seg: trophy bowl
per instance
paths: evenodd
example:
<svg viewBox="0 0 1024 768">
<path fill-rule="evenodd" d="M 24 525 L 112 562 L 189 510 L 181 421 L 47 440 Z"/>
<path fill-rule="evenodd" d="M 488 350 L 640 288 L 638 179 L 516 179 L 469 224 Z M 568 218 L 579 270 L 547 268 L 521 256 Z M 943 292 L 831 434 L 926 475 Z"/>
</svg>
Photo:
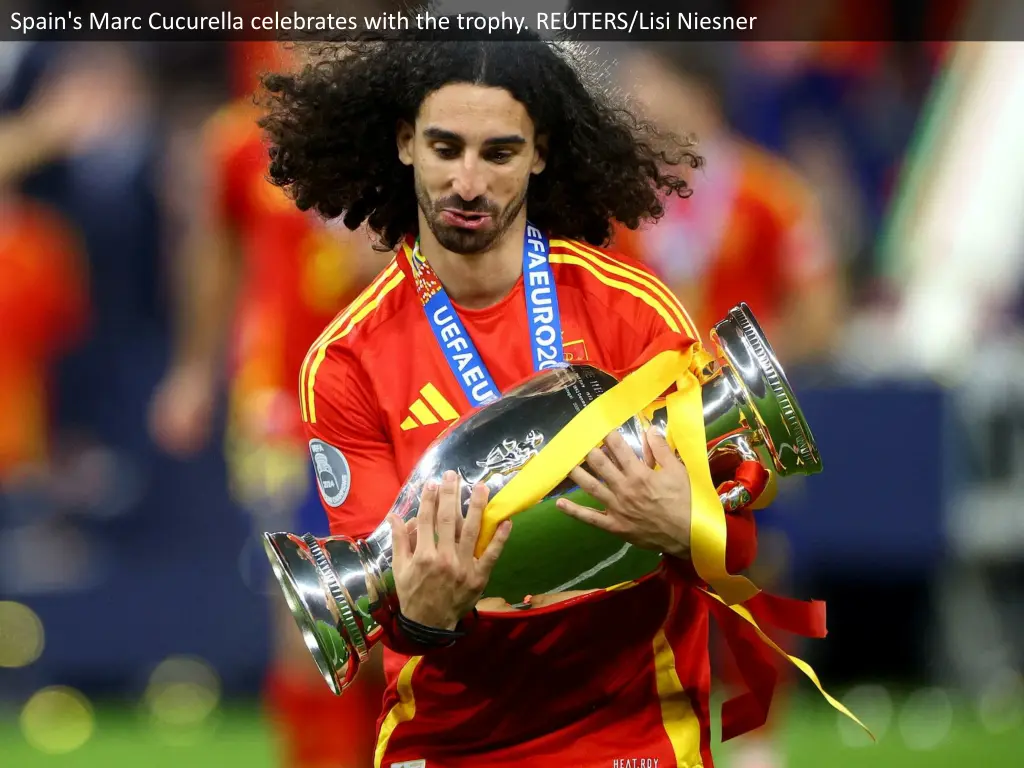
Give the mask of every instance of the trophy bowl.
<svg viewBox="0 0 1024 768">
<path fill-rule="evenodd" d="M 399 609 L 392 573 L 392 536 L 386 519 L 365 539 L 272 533 L 264 533 L 264 544 L 277 580 L 322 676 L 337 695 L 346 688 L 382 633 L 382 623 Z M 589 364 L 570 364 L 542 371 L 454 423 L 423 454 L 390 510 L 405 521 L 415 518 L 424 485 L 452 469 L 460 475 L 464 514 L 473 484 L 486 483 L 492 500 L 539 451 L 586 406 L 618 383 L 616 377 Z M 774 475 L 813 474 L 822 470 L 815 442 L 781 366 L 749 308 L 742 303 L 712 329 L 710 337 L 715 360 L 702 374 L 702 402 L 709 461 L 728 453 L 759 462 Z M 510 604 L 527 610 L 530 595 L 606 588 L 651 574 L 659 566 L 661 554 L 635 548 L 605 532 L 575 520 L 556 509 L 555 502 L 564 497 L 598 509 L 601 505 L 566 478 L 538 503 L 515 514 L 515 525 L 482 597 L 500 597 Z M 656 401 L 617 428 L 634 452 L 643 458 L 643 434 L 649 426 L 666 433 L 668 409 Z"/>
</svg>

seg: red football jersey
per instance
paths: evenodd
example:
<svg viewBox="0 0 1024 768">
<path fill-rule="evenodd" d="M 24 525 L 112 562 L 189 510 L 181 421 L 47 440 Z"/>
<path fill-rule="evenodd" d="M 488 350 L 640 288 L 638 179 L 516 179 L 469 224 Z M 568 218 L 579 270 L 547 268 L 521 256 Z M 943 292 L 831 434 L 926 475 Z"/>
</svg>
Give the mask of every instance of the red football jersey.
<svg viewBox="0 0 1024 768">
<path fill-rule="evenodd" d="M 366 285 L 357 283 L 359 246 L 356 235 L 345 230 L 337 232 L 297 208 L 284 191 L 268 182 L 268 153 L 257 120 L 260 114 L 252 104 L 242 99 L 219 112 L 207 128 L 207 150 L 211 155 L 216 219 L 221 227 L 233 233 L 243 260 L 241 292 L 232 349 L 232 394 L 234 403 L 274 403 L 261 395 L 284 394 L 276 403 L 288 402 L 286 413 L 291 424 L 270 426 L 271 430 L 285 429 L 300 437 L 302 430 L 294 416 L 294 383 L 307 349 L 330 319 Z M 273 422 L 281 416 L 279 411 L 262 415 Z"/>
<path fill-rule="evenodd" d="M 710 766 L 708 700 L 707 608 L 685 576 L 668 573 L 563 611 L 554 607 L 482 615 L 470 634 L 454 646 L 412 659 L 387 650 L 384 662 L 389 685 L 380 722 L 377 766 L 427 758 L 427 766 L 495 765 L 530 759 L 530 765 L 608 765 L 621 758 L 658 759 L 661 766 Z M 311 349 L 300 371 L 301 409 L 308 436 L 336 447 L 344 457 L 336 486 L 320 492 L 334 535 L 365 536 L 383 520 L 405 479 L 430 443 L 470 405 L 436 342 L 413 282 L 409 241 L 369 288 L 331 323 Z M 693 339 L 697 334 L 680 304 L 657 278 L 638 263 L 574 241 L 552 240 L 550 260 L 557 289 L 566 357 L 612 371 L 632 370 L 669 337 Z M 533 373 L 522 277 L 507 297 L 486 309 L 455 308 L 498 387 L 503 391 Z M 735 525 L 753 526 L 748 519 L 730 518 L 730 542 Z M 730 543 L 730 562 L 738 562 Z"/>
</svg>

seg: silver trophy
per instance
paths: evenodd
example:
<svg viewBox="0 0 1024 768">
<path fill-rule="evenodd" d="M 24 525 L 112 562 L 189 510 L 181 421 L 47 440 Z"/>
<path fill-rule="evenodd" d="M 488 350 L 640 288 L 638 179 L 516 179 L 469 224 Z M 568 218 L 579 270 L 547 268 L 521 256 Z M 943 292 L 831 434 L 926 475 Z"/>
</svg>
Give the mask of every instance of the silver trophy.
<svg viewBox="0 0 1024 768">
<path fill-rule="evenodd" d="M 337 695 L 348 686 L 382 633 L 382 622 L 399 608 L 393 580 L 391 528 L 385 520 L 363 541 L 337 535 L 325 538 L 287 533 L 265 533 L 264 544 L 275 574 L 306 643 L 324 679 Z M 618 383 L 614 376 L 585 363 L 545 370 L 452 425 L 422 456 L 390 510 L 406 521 L 416 517 L 423 486 L 453 468 L 461 478 L 463 513 L 474 483 L 486 483 L 492 500 L 540 449 L 589 403 Z M 716 361 L 704 373 L 702 396 L 709 460 L 728 453 L 755 460 L 779 476 L 819 473 L 821 464 L 814 440 L 776 356 L 748 307 L 742 303 L 712 330 L 710 338 Z M 607 587 L 650 574 L 660 564 L 659 554 L 636 548 L 558 511 L 554 502 L 563 496 L 596 508 L 600 505 L 567 478 L 537 505 L 515 513 L 515 524 L 483 597 L 501 597 L 514 606 L 528 609 L 528 596 Z M 640 458 L 643 454 L 643 433 L 649 424 L 665 434 L 668 410 L 654 406 L 647 416 L 639 412 L 617 430 Z M 722 497 L 727 508 L 738 500 Z"/>
</svg>

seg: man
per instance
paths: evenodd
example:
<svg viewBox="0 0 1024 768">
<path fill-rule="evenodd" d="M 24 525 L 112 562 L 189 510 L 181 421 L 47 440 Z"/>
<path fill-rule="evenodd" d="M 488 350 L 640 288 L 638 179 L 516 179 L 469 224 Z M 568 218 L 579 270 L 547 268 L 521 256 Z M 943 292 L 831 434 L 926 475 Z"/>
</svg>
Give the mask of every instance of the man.
<svg viewBox="0 0 1024 768">
<path fill-rule="evenodd" d="M 270 178 L 290 191 L 298 206 L 356 227 L 365 222 L 397 256 L 364 293 L 329 325 L 311 349 L 300 371 L 300 409 L 313 452 L 329 460 L 336 480 L 319 488 L 333 535 L 365 536 L 382 521 L 423 450 L 459 415 L 531 374 L 545 349 L 528 330 L 526 281 L 551 280 L 556 287 L 560 354 L 620 373 L 635 368 L 657 350 L 696 342 L 699 334 L 670 292 L 645 267 L 592 246 L 609 239 L 612 219 L 632 226 L 662 213 L 660 194 L 688 194 L 685 182 L 660 166 L 699 162 L 683 143 L 638 132 L 632 118 L 586 87 L 564 52 L 542 42 L 422 42 L 400 38 L 387 43 L 351 43 L 301 73 L 268 77 L 269 113 L 262 122 L 272 140 Z M 586 458 L 601 478 L 574 469 L 574 480 L 607 504 L 605 515 L 566 504 L 562 509 L 644 547 L 668 553 L 665 571 L 631 588 L 588 595 L 573 593 L 539 596 L 525 612 L 479 596 L 510 529 L 503 523 L 479 559 L 473 556 L 487 491 L 474 488 L 469 514 L 461 521 L 457 477 L 425 491 L 416 527 L 393 521 L 395 582 L 403 613 L 386 633 L 385 671 L 388 681 L 376 752 L 376 766 L 611 766 L 626 758 L 664 766 L 710 766 L 708 609 L 688 561 L 690 479 L 663 439 L 647 438 L 660 472 L 632 456 L 615 433 L 606 440 L 610 458 L 597 449 Z M 734 573 L 751 564 L 757 543 L 749 510 L 729 515 L 727 566 Z M 424 311 L 428 300 L 451 305 L 466 343 L 450 358 L 442 345 L 453 337 Z M 524 262 L 526 234 L 543 236 L 549 259 Z"/>
<path fill-rule="evenodd" d="M 288 64 L 285 49 L 272 43 L 245 43 L 234 47 L 238 98 L 211 118 L 204 131 L 204 165 L 210 174 L 209 195 L 197 208 L 202 218 L 189 241 L 182 272 L 181 319 L 177 356 L 153 402 L 151 425 L 157 441 L 169 452 L 183 457 L 199 449 L 208 439 L 225 355 L 229 360 L 228 463 L 234 497 L 257 517 L 259 529 L 297 526 L 326 534 L 320 503 L 306 461 L 302 427 L 293 405 L 295 383 L 304 354 L 324 324 L 364 288 L 379 260 L 364 235 L 330 230 L 312 216 L 298 212 L 281 191 L 266 182 L 267 154 L 256 120 L 259 114 L 251 99 L 261 72 Z M 267 682 L 267 706 L 279 736 L 285 768 L 364 768 L 372 763 L 374 725 L 383 690 L 379 664 L 359 681 L 351 696 L 338 700 L 325 688 L 279 593 L 275 591 L 272 609 L 273 638 L 271 667 Z M 325 745 L 307 739 L 307 731 L 330 728 L 336 737 Z"/>
</svg>

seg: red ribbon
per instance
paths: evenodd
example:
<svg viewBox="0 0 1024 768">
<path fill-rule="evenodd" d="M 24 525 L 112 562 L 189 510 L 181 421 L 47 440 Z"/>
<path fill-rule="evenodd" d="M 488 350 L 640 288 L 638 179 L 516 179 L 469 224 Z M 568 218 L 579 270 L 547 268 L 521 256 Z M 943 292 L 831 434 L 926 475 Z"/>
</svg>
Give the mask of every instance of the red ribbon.
<svg viewBox="0 0 1024 768">
<path fill-rule="evenodd" d="M 715 619 L 732 654 L 747 691 L 725 702 L 722 707 L 722 740 L 726 741 L 759 728 L 766 723 L 780 676 L 776 655 L 761 639 L 753 627 L 724 604 L 705 595 L 710 612 Z M 808 638 L 823 638 L 827 633 L 825 622 L 825 604 L 821 601 L 806 602 L 772 595 L 761 592 L 743 605 L 763 628 L 768 625 Z"/>
</svg>

